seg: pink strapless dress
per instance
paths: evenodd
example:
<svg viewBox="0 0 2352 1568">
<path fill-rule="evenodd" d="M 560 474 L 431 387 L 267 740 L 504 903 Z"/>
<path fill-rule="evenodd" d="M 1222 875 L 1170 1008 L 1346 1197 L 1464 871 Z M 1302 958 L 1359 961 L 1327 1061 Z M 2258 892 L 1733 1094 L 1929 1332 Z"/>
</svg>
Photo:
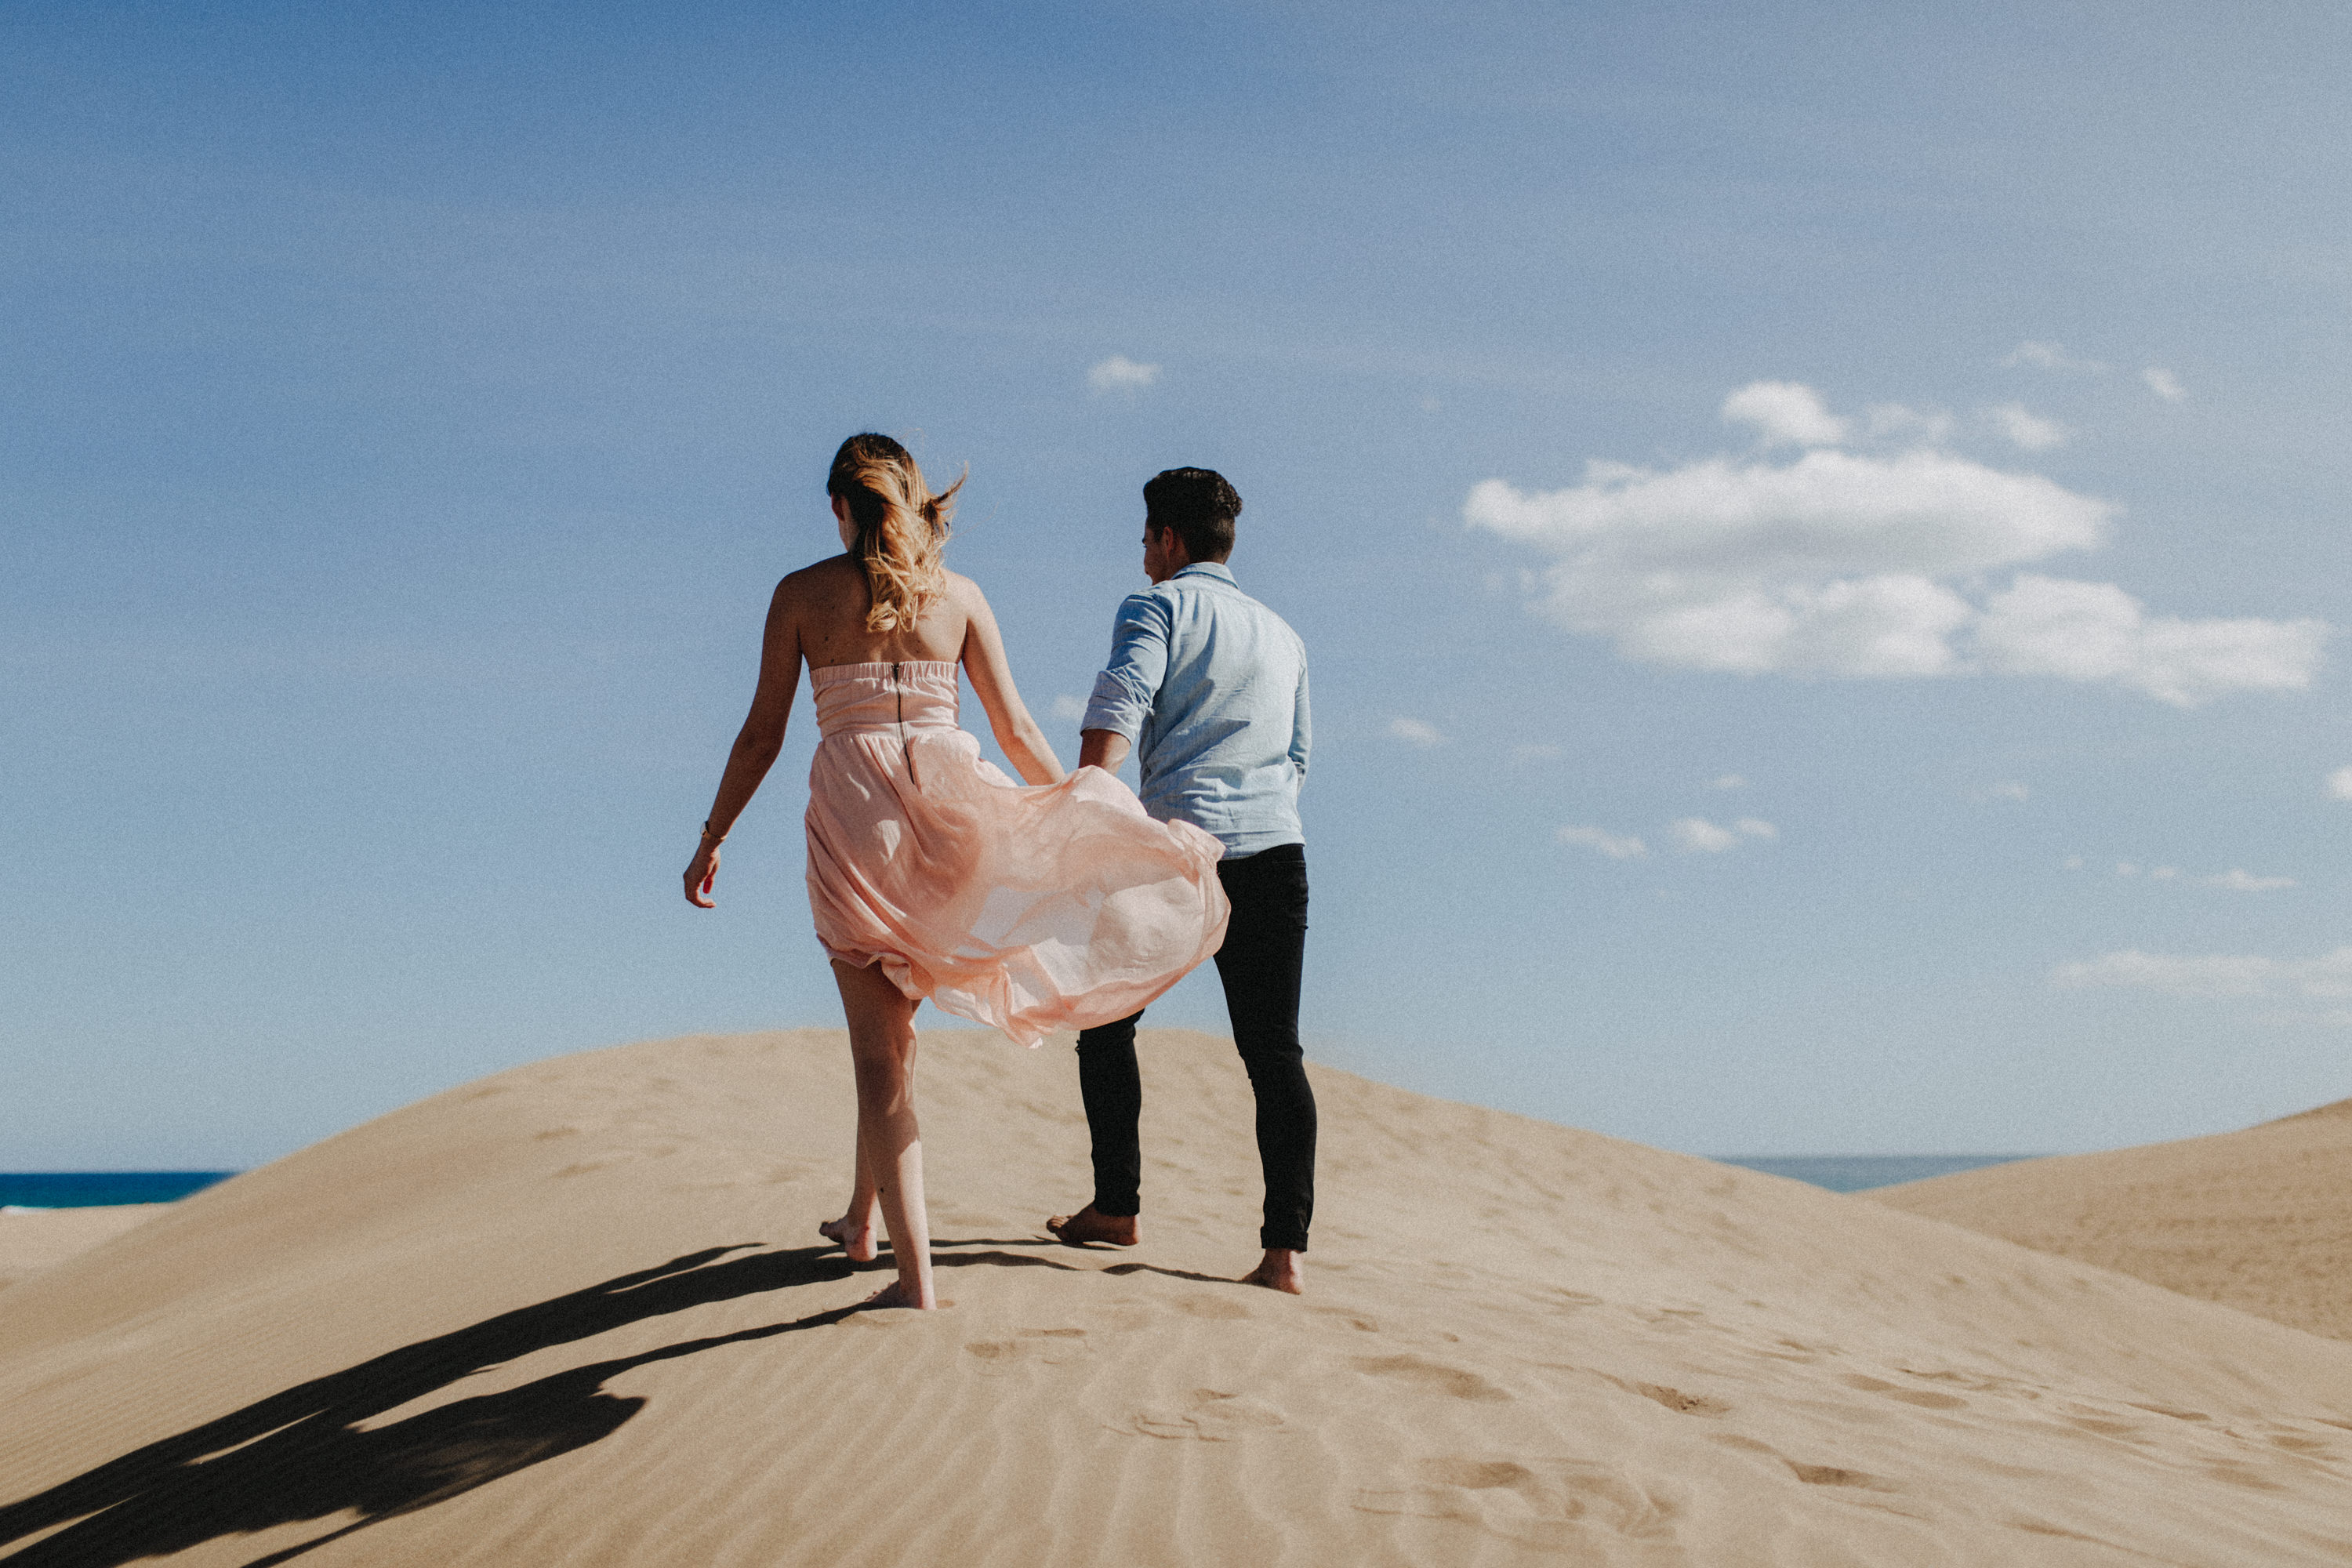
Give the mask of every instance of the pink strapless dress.
<svg viewBox="0 0 2352 1568">
<path fill-rule="evenodd" d="M 1115 774 L 1086 767 L 1054 786 L 1021 786 L 980 756 L 977 740 L 958 727 L 958 666 L 950 660 L 835 665 L 809 672 L 822 737 L 810 773 L 807 881 L 817 936 L 832 957 L 859 968 L 877 963 L 901 992 L 1034 1047 L 1047 1032 L 1114 1021 L 1143 1008 L 1218 950 L 1230 910 L 1216 873 L 1222 843 L 1191 824 L 1155 822 Z"/>
</svg>

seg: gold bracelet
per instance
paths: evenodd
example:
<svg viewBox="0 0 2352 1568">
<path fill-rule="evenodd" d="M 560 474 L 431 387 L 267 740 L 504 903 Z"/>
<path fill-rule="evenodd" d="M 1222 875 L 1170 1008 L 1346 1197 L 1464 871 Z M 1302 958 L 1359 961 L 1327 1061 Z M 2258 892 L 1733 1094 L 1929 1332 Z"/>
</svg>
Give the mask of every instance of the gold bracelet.
<svg viewBox="0 0 2352 1568">
<path fill-rule="evenodd" d="M 724 843 L 726 835 L 722 834 L 714 835 L 711 830 L 709 820 L 707 818 L 702 826 L 702 837 L 714 845 Z"/>
</svg>

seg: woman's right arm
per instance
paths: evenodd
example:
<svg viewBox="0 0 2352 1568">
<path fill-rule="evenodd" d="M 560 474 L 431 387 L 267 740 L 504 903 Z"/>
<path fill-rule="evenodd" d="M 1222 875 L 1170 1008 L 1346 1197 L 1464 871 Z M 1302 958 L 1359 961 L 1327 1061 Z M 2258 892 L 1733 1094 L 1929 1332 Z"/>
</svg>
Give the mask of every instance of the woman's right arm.
<svg viewBox="0 0 2352 1568">
<path fill-rule="evenodd" d="M 774 590 L 764 632 L 760 672 L 751 709 L 730 751 L 695 858 L 684 875 L 688 900 L 700 908 L 715 907 L 709 895 L 719 861 L 719 847 L 781 752 L 796 689 L 802 658 L 797 596 L 788 577 Z"/>
</svg>

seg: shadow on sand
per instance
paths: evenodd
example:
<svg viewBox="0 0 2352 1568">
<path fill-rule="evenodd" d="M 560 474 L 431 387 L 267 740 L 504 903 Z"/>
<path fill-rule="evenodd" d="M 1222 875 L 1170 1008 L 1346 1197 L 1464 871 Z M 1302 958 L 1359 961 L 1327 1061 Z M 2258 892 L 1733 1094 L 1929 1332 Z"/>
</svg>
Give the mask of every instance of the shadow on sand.
<svg viewBox="0 0 2352 1568">
<path fill-rule="evenodd" d="M 635 1367 L 837 1322 L 858 1309 L 852 1306 L 573 1368 L 504 1392 L 458 1401 L 367 1431 L 361 1424 L 494 1366 L 646 1320 L 725 1300 L 849 1278 L 854 1268 L 830 1246 L 749 1255 L 744 1244 L 697 1252 L 416 1343 L 290 1389 L 107 1463 L 39 1494 L 0 1508 L 0 1545 L 79 1521 L 5 1558 L 11 1568 L 109 1568 L 230 1536 L 357 1510 L 364 1518 L 317 1539 L 257 1559 L 249 1568 L 282 1563 L 387 1517 L 418 1510 L 609 1436 L 645 1406 L 646 1399 L 604 1393 L 604 1382 Z M 994 1250 L 935 1257 L 935 1266 L 1066 1266 L 1042 1258 Z"/>
</svg>

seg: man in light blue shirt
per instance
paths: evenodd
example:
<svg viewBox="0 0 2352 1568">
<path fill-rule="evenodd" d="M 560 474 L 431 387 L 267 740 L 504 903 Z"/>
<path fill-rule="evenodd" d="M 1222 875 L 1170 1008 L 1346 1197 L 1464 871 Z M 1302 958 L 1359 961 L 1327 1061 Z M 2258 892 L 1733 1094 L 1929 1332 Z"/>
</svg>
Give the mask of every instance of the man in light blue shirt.
<svg viewBox="0 0 2352 1568">
<path fill-rule="evenodd" d="M 1276 613 L 1242 592 L 1227 565 L 1242 501 L 1230 484 L 1211 469 L 1168 469 L 1145 485 L 1144 567 L 1154 586 L 1122 602 L 1115 623 L 1113 650 L 1083 719 L 1081 763 L 1118 771 L 1132 749 L 1139 762 L 1140 800 L 1154 818 L 1194 823 L 1227 846 L 1218 871 L 1233 910 L 1217 962 L 1237 1047 L 1252 1080 L 1265 1191 L 1261 1262 L 1247 1281 L 1298 1294 L 1312 1211 L 1317 1115 L 1297 1030 L 1308 890 L 1297 795 L 1307 773 L 1310 733 L 1306 650 L 1296 634 Z M 1080 1035 L 1081 1086 L 1093 1142 L 1095 1198 L 1082 1212 L 1046 1222 L 1065 1241 L 1133 1246 L 1139 1238 L 1140 1084 L 1133 1041 L 1140 1014 Z"/>
</svg>

